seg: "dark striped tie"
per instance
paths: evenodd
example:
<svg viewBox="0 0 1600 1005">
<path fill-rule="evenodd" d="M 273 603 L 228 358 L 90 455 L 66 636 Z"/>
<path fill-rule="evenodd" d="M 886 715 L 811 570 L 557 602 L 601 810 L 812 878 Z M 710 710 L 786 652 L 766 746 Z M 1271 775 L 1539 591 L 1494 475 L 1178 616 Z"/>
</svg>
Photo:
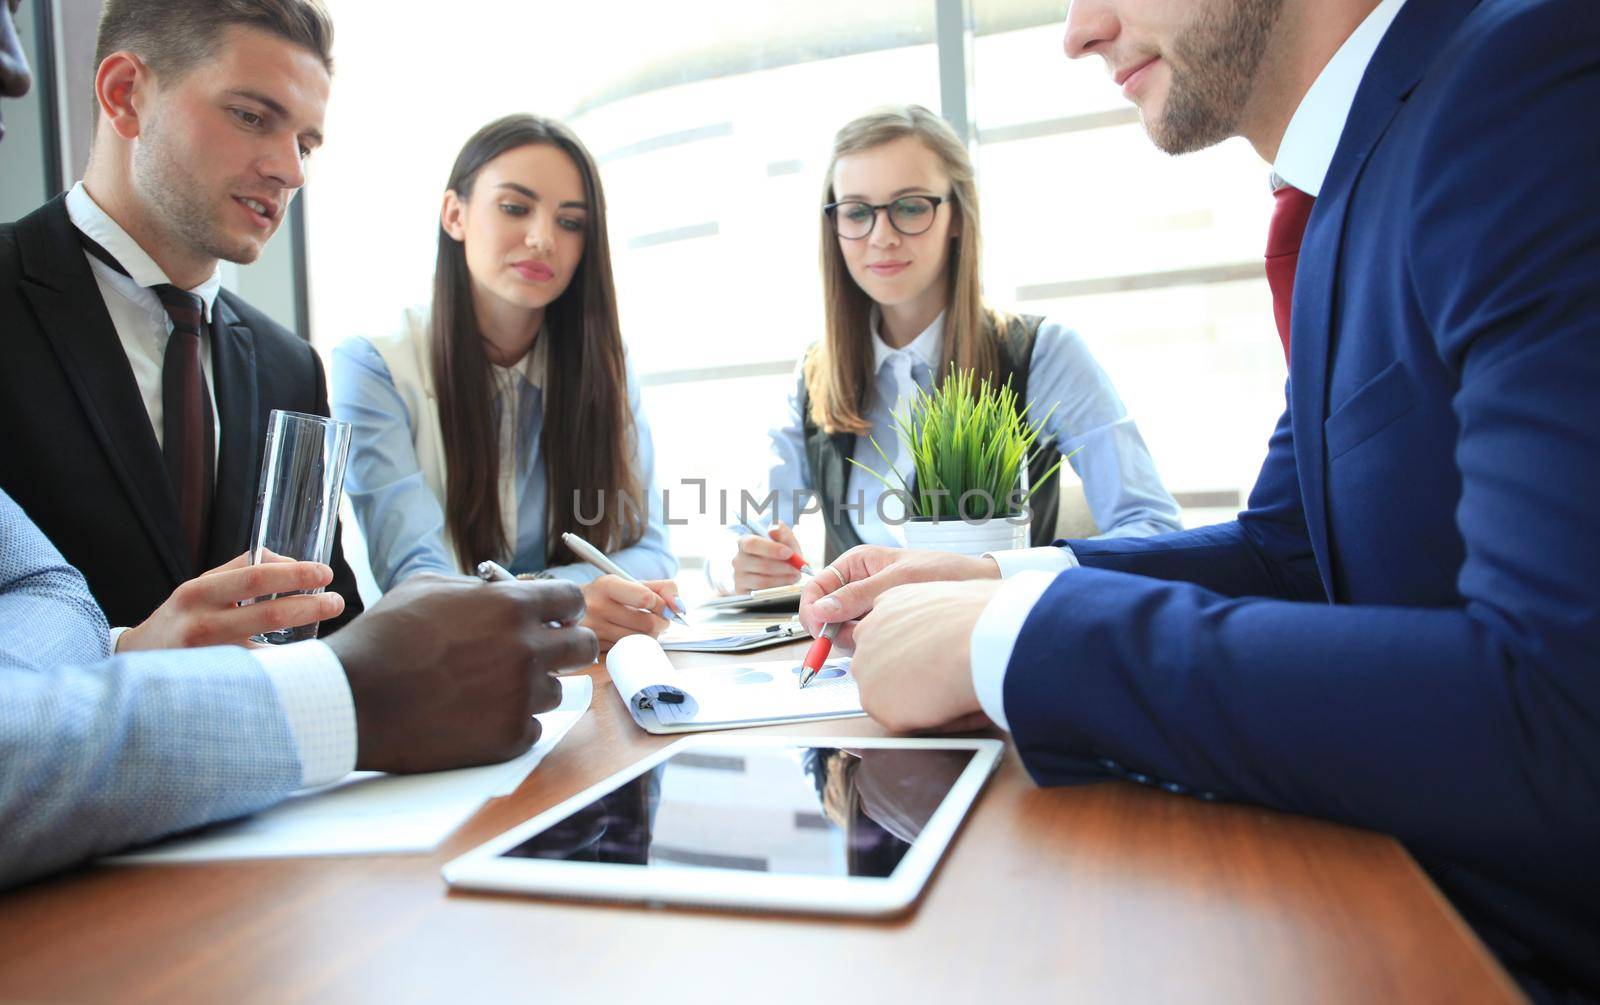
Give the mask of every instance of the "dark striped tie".
<svg viewBox="0 0 1600 1005">
<path fill-rule="evenodd" d="M 163 358 L 163 450 L 165 465 L 179 505 L 191 575 L 199 572 L 204 559 L 213 491 L 214 417 L 203 371 L 201 333 L 204 320 L 204 301 L 197 295 L 166 283 L 149 288 L 156 294 L 174 325 Z M 129 277 L 127 269 L 99 243 L 80 232 L 80 239 L 87 251 L 119 273 Z"/>
<path fill-rule="evenodd" d="M 214 432 L 213 416 L 202 364 L 201 326 L 204 320 L 202 298 L 166 283 L 152 287 L 173 323 L 163 362 L 163 450 L 169 476 L 175 489 L 193 571 L 198 572 L 204 559 L 213 486 Z"/>
</svg>

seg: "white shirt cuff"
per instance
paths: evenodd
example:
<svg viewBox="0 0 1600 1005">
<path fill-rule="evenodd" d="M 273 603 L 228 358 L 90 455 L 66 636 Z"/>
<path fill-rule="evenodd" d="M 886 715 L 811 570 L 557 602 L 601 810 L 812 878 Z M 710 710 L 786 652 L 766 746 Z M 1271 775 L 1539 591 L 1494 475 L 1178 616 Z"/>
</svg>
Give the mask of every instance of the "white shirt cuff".
<svg viewBox="0 0 1600 1005">
<path fill-rule="evenodd" d="M 302 767 L 302 785 L 307 787 L 335 781 L 354 769 L 357 752 L 357 738 L 353 698 L 339 658 L 323 641 L 308 641 L 251 650 L 278 692 Z"/>
<path fill-rule="evenodd" d="M 1059 573 L 1037 570 L 1025 570 L 1013 577 L 1008 576 L 1000 590 L 991 598 L 974 627 L 970 643 L 970 660 L 974 687 L 981 709 L 1000 729 L 1010 732 L 1004 706 L 1004 681 L 1016 641 L 1030 612 Z M 1009 553 L 1014 555 L 1054 549 L 1029 549 Z"/>
<path fill-rule="evenodd" d="M 109 631 L 110 652 L 115 654 L 122 635 L 129 631 L 130 627 L 111 627 Z"/>
<path fill-rule="evenodd" d="M 1010 579 L 1017 574 L 1027 571 L 1042 571 L 1056 574 L 1079 565 L 1076 556 L 1069 547 L 1046 546 L 1033 548 L 998 551 L 985 555 L 995 560 L 1003 579 Z"/>
</svg>

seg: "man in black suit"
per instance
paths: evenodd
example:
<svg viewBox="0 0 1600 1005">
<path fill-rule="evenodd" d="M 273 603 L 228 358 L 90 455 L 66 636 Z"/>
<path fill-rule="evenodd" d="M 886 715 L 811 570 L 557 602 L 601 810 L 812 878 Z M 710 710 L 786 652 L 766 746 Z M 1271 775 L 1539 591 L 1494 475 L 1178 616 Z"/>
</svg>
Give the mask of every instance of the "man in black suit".
<svg viewBox="0 0 1600 1005">
<path fill-rule="evenodd" d="M 324 368 L 310 346 L 220 285 L 219 260 L 252 263 L 278 227 L 304 178 L 304 160 L 318 144 L 331 78 L 331 23 L 313 0 L 264 0 L 228 5 L 179 0 L 108 0 L 100 24 L 95 82 L 98 115 L 90 162 L 82 183 L 14 224 L 0 226 L 0 405 L 0 483 L 84 575 L 112 625 L 142 626 L 142 646 L 237 641 L 235 603 L 260 583 L 245 570 L 191 582 L 213 566 L 240 565 L 248 544 L 267 416 L 273 408 L 327 414 Z M 353 577 L 334 544 L 330 594 L 314 609 L 326 633 L 361 612 Z"/>
</svg>

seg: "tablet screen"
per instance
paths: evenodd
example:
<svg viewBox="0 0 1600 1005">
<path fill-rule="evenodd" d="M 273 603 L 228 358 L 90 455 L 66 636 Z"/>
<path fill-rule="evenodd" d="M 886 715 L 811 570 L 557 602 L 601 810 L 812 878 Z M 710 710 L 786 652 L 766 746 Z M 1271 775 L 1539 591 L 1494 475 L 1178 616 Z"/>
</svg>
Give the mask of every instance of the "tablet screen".
<svg viewBox="0 0 1600 1005">
<path fill-rule="evenodd" d="M 506 852 L 501 857 L 582 861 L 665 869 L 686 867 L 823 876 L 889 877 L 974 756 L 973 750 L 794 746 L 684 751 L 645 771 Z"/>
</svg>

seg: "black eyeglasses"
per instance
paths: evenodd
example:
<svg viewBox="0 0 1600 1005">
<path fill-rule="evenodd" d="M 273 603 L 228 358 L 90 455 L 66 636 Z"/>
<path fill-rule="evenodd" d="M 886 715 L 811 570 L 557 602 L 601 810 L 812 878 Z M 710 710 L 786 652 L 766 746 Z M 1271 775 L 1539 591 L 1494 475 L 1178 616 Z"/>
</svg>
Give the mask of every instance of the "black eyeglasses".
<svg viewBox="0 0 1600 1005">
<path fill-rule="evenodd" d="M 849 240 L 857 240 L 867 238 L 875 228 L 878 211 L 887 210 L 888 223 L 903 236 L 916 236 L 929 230 L 933 224 L 937 208 L 945 199 L 933 196 L 913 195 L 899 198 L 889 203 L 876 205 L 858 201 L 844 201 L 827 204 L 823 212 L 830 218 L 839 237 Z"/>
</svg>

